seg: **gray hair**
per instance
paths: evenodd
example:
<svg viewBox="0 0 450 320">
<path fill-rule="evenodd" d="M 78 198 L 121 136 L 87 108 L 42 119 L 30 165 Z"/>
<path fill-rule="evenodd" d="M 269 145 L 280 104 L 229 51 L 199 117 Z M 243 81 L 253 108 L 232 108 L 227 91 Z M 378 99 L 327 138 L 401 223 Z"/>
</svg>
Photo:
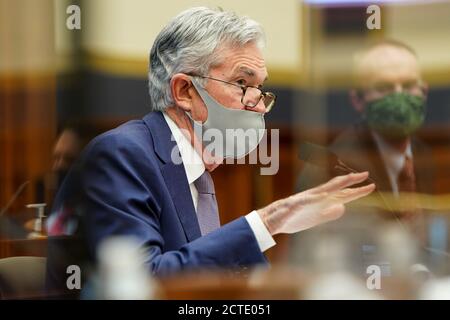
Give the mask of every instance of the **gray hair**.
<svg viewBox="0 0 450 320">
<path fill-rule="evenodd" d="M 206 7 L 196 7 L 184 11 L 171 20 L 161 31 L 156 38 L 150 53 L 149 78 L 149 91 L 152 111 L 163 111 L 166 107 L 174 105 L 170 85 L 170 80 L 175 73 L 189 73 L 203 75 L 207 75 L 211 67 L 221 63 L 221 56 L 216 52 L 224 46 L 237 47 L 253 42 L 260 48 L 263 48 L 265 42 L 264 33 L 260 24 L 247 17 L 240 17 L 232 12 L 210 9 Z"/>
</svg>

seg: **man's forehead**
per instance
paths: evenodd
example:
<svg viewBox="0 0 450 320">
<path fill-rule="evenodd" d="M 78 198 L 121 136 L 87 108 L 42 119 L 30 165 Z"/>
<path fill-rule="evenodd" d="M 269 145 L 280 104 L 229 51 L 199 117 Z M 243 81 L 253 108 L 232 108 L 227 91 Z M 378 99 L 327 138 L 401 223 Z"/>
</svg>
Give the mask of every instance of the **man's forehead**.
<svg viewBox="0 0 450 320">
<path fill-rule="evenodd" d="M 395 80 L 405 78 L 420 78 L 420 69 L 416 57 L 410 52 L 405 49 L 385 46 L 385 47 L 375 48 L 365 53 L 363 57 L 362 56 L 357 65 L 357 74 L 369 81 L 383 79 L 387 81 L 390 79 Z"/>
<path fill-rule="evenodd" d="M 231 75 L 236 75 L 241 74 L 250 77 L 260 77 L 267 78 L 267 71 L 264 59 L 260 50 L 256 45 L 252 44 L 248 44 L 239 48 L 233 47 L 229 47 L 220 51 L 223 57 L 222 62 L 218 67 L 224 70 L 228 70 Z"/>
</svg>

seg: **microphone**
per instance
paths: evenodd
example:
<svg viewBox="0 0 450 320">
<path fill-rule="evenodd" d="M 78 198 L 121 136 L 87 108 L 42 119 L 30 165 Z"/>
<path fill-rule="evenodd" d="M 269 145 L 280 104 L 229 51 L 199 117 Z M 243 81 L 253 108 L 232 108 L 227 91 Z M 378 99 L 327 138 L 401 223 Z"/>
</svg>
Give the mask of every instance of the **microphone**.
<svg viewBox="0 0 450 320">
<path fill-rule="evenodd" d="M 322 146 L 313 143 L 305 142 L 300 145 L 299 154 L 299 158 L 303 161 L 315 165 L 336 171 L 340 171 L 346 173 L 357 173 L 360 172 L 348 166 L 333 153 L 326 148 Z M 371 183 L 375 183 L 375 181 L 368 177 L 368 181 Z"/>
<path fill-rule="evenodd" d="M 307 142 L 300 144 L 299 154 L 299 158 L 304 161 L 313 164 L 318 165 L 322 167 L 328 167 L 330 166 L 334 167 L 338 162 L 338 157 L 333 153 L 327 150 L 325 147 L 314 144 Z"/>
<path fill-rule="evenodd" d="M 339 172 L 347 174 L 350 173 L 356 173 L 361 172 L 352 168 L 347 165 L 341 160 L 334 153 L 330 151 L 325 147 L 315 144 L 309 142 L 305 142 L 300 145 L 299 154 L 299 158 L 304 161 L 309 163 L 315 165 L 331 170 L 335 172 Z M 387 207 L 388 211 L 392 212 L 396 220 L 404 227 L 398 215 L 395 211 L 391 206 L 383 194 L 378 188 L 376 182 L 369 176 L 367 179 L 368 182 L 372 183 L 376 185 L 375 191 L 379 196 L 382 201 Z"/>
<path fill-rule="evenodd" d="M 338 171 L 346 173 L 357 173 L 358 171 L 350 167 L 340 160 L 337 155 L 327 149 L 326 147 L 308 142 L 305 142 L 300 145 L 299 152 L 299 157 L 302 161 L 328 169 L 336 172 Z M 375 191 L 387 208 L 393 215 L 396 221 L 403 229 L 408 230 L 397 213 L 391 206 L 380 190 L 376 187 Z M 429 270 L 425 266 L 417 264 L 411 267 L 411 274 L 428 278 L 431 274 Z M 450 259 L 450 253 L 446 251 L 423 246 L 422 244 L 422 249 L 428 252 L 444 256 Z M 367 181 L 376 184 L 374 180 L 368 177 Z"/>
<path fill-rule="evenodd" d="M 23 191 L 30 182 L 31 181 L 26 181 L 21 184 L 14 194 L 5 207 L 0 210 L 0 238 L 4 237 L 14 239 L 22 239 L 26 237 L 27 233 L 23 226 L 19 226 L 16 222 L 3 215 L 5 214 Z"/>
<path fill-rule="evenodd" d="M 11 207 L 14 202 L 22 192 L 25 188 L 30 182 L 29 180 L 21 184 L 14 194 L 10 200 L 6 205 L 0 212 L 0 217 Z"/>
</svg>

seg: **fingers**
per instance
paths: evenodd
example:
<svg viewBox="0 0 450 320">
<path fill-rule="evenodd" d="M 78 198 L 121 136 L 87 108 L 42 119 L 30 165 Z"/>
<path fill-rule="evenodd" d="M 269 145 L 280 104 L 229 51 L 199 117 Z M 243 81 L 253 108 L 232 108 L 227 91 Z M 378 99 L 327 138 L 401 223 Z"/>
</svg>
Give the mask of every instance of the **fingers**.
<svg viewBox="0 0 450 320">
<path fill-rule="evenodd" d="M 365 196 L 369 194 L 375 190 L 375 184 L 371 184 L 369 185 L 356 188 L 348 188 L 339 191 L 330 196 L 331 200 L 332 201 L 336 201 L 343 204 L 350 202 Z"/>
<path fill-rule="evenodd" d="M 315 209 L 319 210 L 319 207 L 324 208 L 331 205 L 332 206 L 338 204 L 345 204 L 365 196 L 369 194 L 375 190 L 375 184 L 368 185 L 356 188 L 350 188 L 338 189 L 338 191 L 332 192 L 322 192 L 318 193 L 317 190 L 315 192 L 311 192 L 312 189 L 307 191 L 298 193 L 287 198 L 280 200 L 283 205 L 291 208 L 299 205 L 303 206 L 308 205 L 312 205 L 319 206 Z M 362 178 L 358 177 L 356 181 L 358 181 Z M 346 183 L 350 183 L 347 179 Z M 346 185 L 341 183 L 340 181 L 341 185 Z M 342 181 L 344 179 L 339 179 Z"/>
<path fill-rule="evenodd" d="M 282 200 L 286 202 L 284 203 L 291 206 L 300 205 L 306 205 L 315 203 L 325 199 L 328 195 L 328 193 L 324 192 L 319 193 L 315 193 L 309 192 L 312 190 L 306 190 L 308 191 L 300 192 Z"/>
<path fill-rule="evenodd" d="M 312 189 L 313 193 L 320 193 L 327 192 L 332 193 L 350 186 L 356 184 L 360 183 L 364 181 L 368 178 L 369 174 L 366 170 L 366 172 L 356 173 L 352 173 L 345 175 L 336 177 L 332 179 L 324 184 Z"/>
</svg>

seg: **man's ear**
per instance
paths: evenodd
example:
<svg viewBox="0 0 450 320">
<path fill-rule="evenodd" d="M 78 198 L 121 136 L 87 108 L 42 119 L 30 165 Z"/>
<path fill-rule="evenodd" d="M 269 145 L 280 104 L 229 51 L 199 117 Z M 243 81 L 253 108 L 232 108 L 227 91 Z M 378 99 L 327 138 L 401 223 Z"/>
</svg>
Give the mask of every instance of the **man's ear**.
<svg viewBox="0 0 450 320">
<path fill-rule="evenodd" d="M 170 83 L 171 91 L 172 95 L 175 105 L 188 112 L 192 110 L 193 99 L 195 96 L 195 89 L 189 76 L 185 74 L 179 73 L 172 76 Z"/>
<path fill-rule="evenodd" d="M 357 89 L 351 89 L 349 92 L 349 98 L 352 106 L 358 113 L 362 113 L 364 111 L 365 103 L 362 91 Z"/>
</svg>

